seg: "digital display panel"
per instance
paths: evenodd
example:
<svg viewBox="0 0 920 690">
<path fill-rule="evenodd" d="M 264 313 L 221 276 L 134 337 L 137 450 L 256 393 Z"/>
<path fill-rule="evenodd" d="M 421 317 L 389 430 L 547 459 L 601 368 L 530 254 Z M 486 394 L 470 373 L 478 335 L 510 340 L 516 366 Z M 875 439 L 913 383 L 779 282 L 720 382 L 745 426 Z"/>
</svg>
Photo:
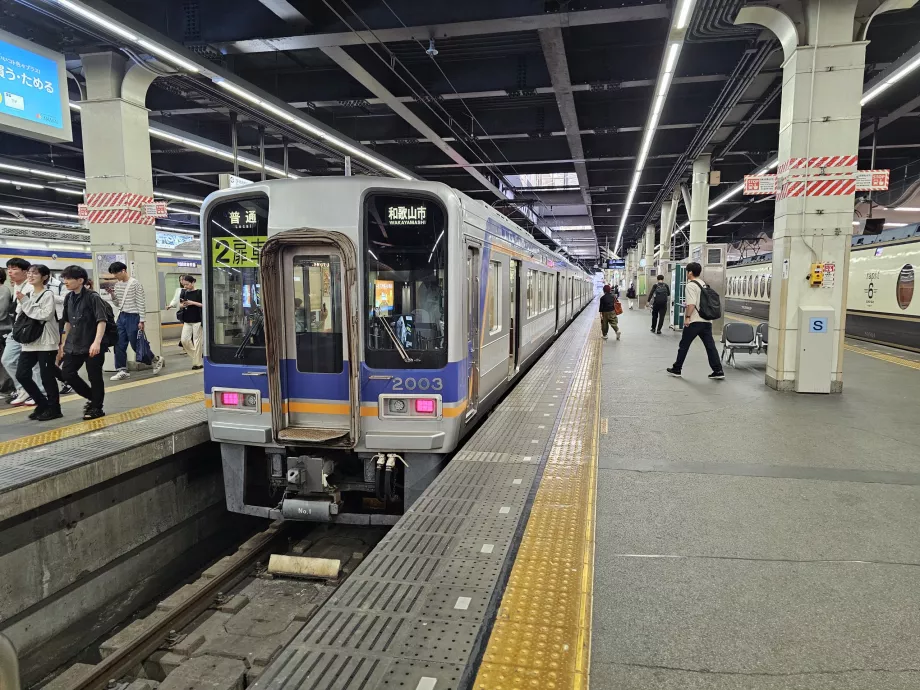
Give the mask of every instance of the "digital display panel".
<svg viewBox="0 0 920 690">
<path fill-rule="evenodd" d="M 374 305 L 379 315 L 384 315 L 388 314 L 392 311 L 394 303 L 394 281 L 378 280 L 375 283 L 375 296 Z"/>
<path fill-rule="evenodd" d="M 72 138 L 69 102 L 63 56 L 59 55 L 9 33 L 0 31 L 0 128 L 15 134 L 56 142 L 71 142 Z"/>
</svg>

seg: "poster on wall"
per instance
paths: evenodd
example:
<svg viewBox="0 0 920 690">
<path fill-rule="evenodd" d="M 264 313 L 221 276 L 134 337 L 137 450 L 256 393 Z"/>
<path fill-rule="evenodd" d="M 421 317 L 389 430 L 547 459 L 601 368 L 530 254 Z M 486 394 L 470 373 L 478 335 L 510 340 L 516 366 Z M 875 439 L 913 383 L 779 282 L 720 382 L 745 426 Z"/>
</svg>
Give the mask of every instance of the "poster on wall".
<svg viewBox="0 0 920 690">
<path fill-rule="evenodd" d="M 112 293 L 114 290 L 115 280 L 114 276 L 108 271 L 110 265 L 115 262 L 119 262 L 127 264 L 127 257 L 125 253 L 95 253 L 95 291 L 101 295 L 105 301 L 113 302 Z"/>
<path fill-rule="evenodd" d="M 375 283 L 375 292 L 374 305 L 377 312 L 381 316 L 390 314 L 393 310 L 394 298 L 394 281 L 378 280 Z"/>
</svg>

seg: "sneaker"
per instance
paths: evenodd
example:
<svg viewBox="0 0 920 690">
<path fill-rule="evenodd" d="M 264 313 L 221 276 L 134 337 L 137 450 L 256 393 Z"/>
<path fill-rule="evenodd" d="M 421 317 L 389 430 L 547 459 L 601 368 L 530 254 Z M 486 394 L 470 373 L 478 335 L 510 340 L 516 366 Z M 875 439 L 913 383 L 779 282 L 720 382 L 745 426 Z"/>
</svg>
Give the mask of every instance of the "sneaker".
<svg viewBox="0 0 920 690">
<path fill-rule="evenodd" d="M 34 420 L 38 418 L 42 414 L 46 411 L 47 408 L 41 408 L 36 406 L 36 407 L 28 416 L 29 420 Z"/>
<path fill-rule="evenodd" d="M 105 416 L 104 412 L 101 408 L 93 407 L 89 407 L 85 412 L 83 416 L 83 420 L 92 420 L 100 418 Z"/>
<path fill-rule="evenodd" d="M 677 370 L 672 367 L 671 368 L 667 368 L 666 372 L 675 377 L 682 377 L 682 375 L 681 371 Z"/>
<path fill-rule="evenodd" d="M 14 398 L 10 400 L 9 404 L 15 407 L 23 406 L 29 398 L 29 396 L 27 392 L 23 390 L 17 394 Z"/>
<path fill-rule="evenodd" d="M 708 378 L 712 380 L 720 380 L 725 378 L 725 376 L 724 371 L 718 371 L 720 372 L 715 372 L 709 375 Z"/>
<path fill-rule="evenodd" d="M 655 329 L 653 328 L 649 330 L 651 331 L 649 332 L 655 333 Z"/>
<path fill-rule="evenodd" d="M 34 407 L 36 406 L 36 402 L 30 397 L 28 397 L 23 404 L 25 406 L 30 407 Z"/>
<path fill-rule="evenodd" d="M 618 340 L 619 341 L 621 337 L 621 332 L 619 331 L 617 331 L 616 336 L 616 340 Z"/>
<path fill-rule="evenodd" d="M 657 333 L 655 334 L 662 334 L 661 330 L 654 331 Z"/>
<path fill-rule="evenodd" d="M 162 356 L 158 356 L 155 360 L 153 364 L 153 374 L 155 375 L 159 374 L 161 370 L 165 367 L 165 360 Z"/>
<path fill-rule="evenodd" d="M 45 410 L 39 415 L 35 419 L 38 421 L 50 421 L 56 419 L 64 417 L 60 409 L 61 408 L 50 407 Z"/>
<path fill-rule="evenodd" d="M 602 339 L 604 340 L 608 340 L 608 336 L 606 335 L 602 335 Z"/>
<path fill-rule="evenodd" d="M 192 366 L 192 370 L 199 370 L 203 369 L 203 365 Z"/>
<path fill-rule="evenodd" d="M 117 381 L 124 380 L 130 377 L 129 371 L 125 370 L 120 370 L 109 379 L 112 381 Z"/>
<path fill-rule="evenodd" d="M 60 395 L 67 395 L 73 392 L 73 388 L 70 385 L 64 384 L 60 390 Z"/>
</svg>

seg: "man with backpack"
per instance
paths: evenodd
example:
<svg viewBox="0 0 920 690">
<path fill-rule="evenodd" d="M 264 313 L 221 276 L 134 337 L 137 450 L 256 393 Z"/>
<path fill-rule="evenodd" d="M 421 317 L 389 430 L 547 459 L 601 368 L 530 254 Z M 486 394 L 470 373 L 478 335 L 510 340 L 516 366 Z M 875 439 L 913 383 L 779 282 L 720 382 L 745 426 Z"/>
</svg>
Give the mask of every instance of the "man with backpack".
<svg viewBox="0 0 920 690">
<path fill-rule="evenodd" d="M 718 294 L 700 279 L 702 268 L 698 262 L 692 262 L 687 265 L 686 301 L 683 332 L 678 351 L 677 358 L 673 366 L 666 371 L 673 376 L 681 377 L 683 364 L 693 340 L 699 336 L 705 347 L 712 372 L 708 378 L 715 380 L 725 378 L 721 362 L 712 334 L 712 321 L 721 317 L 721 302 Z"/>
<path fill-rule="evenodd" d="M 657 282 L 652 288 L 648 300 L 652 310 L 652 319 L 651 332 L 661 334 L 661 331 L 667 310 L 668 302 L 670 295 L 670 288 L 664 281 L 664 275 L 657 275 Z"/>
<path fill-rule="evenodd" d="M 103 299 L 96 293 L 87 288 L 88 274 L 82 267 L 74 265 L 64 269 L 61 276 L 69 293 L 65 298 L 63 315 L 65 322 L 63 341 L 59 348 L 58 361 L 62 363 L 62 375 L 65 381 L 78 394 L 88 400 L 84 411 L 83 420 L 90 420 L 103 417 L 104 387 L 103 370 L 105 351 L 117 337 L 113 315 L 108 314 Z M 78 374 L 80 368 L 85 365 L 89 381 L 88 385 Z"/>
</svg>

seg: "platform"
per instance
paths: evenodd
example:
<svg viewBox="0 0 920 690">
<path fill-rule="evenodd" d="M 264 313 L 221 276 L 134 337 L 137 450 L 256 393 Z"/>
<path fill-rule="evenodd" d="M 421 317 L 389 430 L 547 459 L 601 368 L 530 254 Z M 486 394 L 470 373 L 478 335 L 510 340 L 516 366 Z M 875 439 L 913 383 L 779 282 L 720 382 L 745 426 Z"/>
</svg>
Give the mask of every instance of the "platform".
<svg viewBox="0 0 920 690">
<path fill-rule="evenodd" d="M 208 440 L 201 371 L 191 371 L 188 358 L 167 352 L 167 367 L 155 378 L 150 372 L 136 373 L 128 380 L 117 382 L 106 381 L 105 417 L 87 422 L 81 421 L 85 400 L 76 395 L 62 396 L 63 419 L 43 423 L 27 419 L 32 408 L 0 407 L 0 521 L 4 520 L 71 494 L 81 491 Z"/>
<path fill-rule="evenodd" d="M 920 632 L 915 593 L 920 582 L 920 472 L 916 471 L 919 363 L 915 356 L 861 343 L 847 343 L 844 395 L 806 396 L 772 391 L 763 384 L 766 357 L 740 355 L 724 381 L 710 381 L 702 346 L 693 346 L 681 380 L 667 376 L 680 334 L 650 334 L 647 311 L 622 316 L 623 340 L 601 342 L 593 305 L 577 320 L 507 398 L 385 540 L 257 681 L 256 688 L 405 688 L 412 690 L 547 688 L 579 688 L 592 687 L 635 690 L 652 688 L 894 690 L 917 686 L 913 641 Z"/>
</svg>

